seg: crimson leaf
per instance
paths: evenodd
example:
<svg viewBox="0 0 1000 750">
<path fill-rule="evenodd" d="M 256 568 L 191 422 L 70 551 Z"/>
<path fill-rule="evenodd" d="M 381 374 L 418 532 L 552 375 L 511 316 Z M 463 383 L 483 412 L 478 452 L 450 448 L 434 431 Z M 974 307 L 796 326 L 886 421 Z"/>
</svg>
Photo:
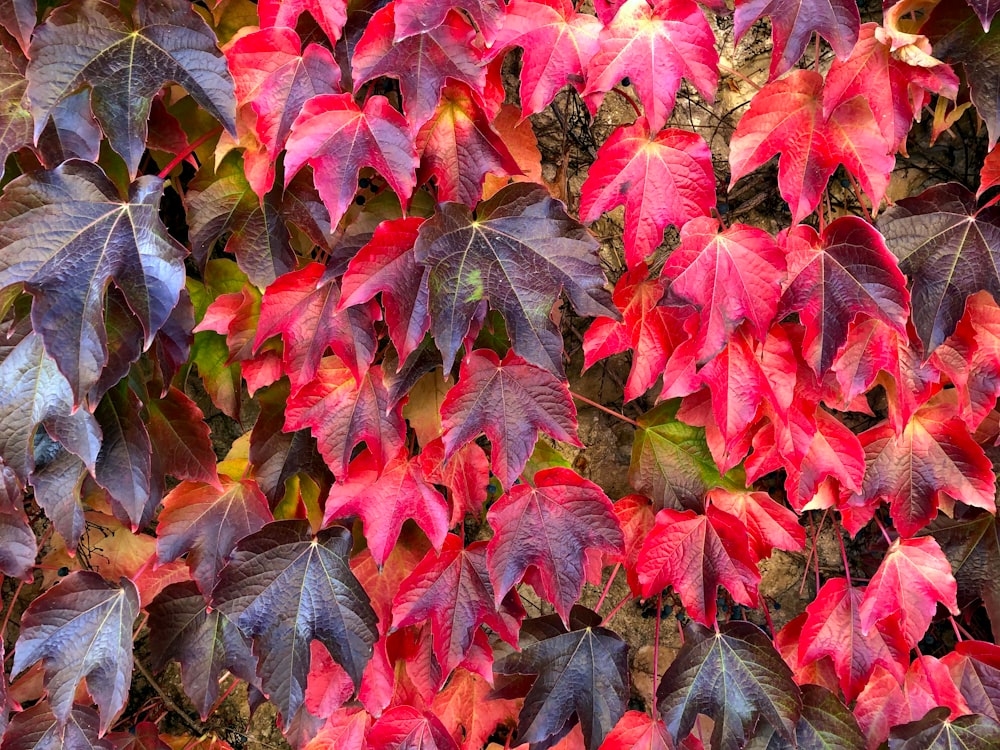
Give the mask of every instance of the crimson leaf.
<svg viewBox="0 0 1000 750">
<path fill-rule="evenodd" d="M 565 290 L 578 314 L 618 316 L 607 292 L 594 238 L 566 213 L 565 206 L 537 185 L 514 184 L 478 206 L 474 216 L 465 206 L 451 202 L 440 206 L 434 216 L 421 225 L 415 248 L 416 260 L 425 266 L 430 290 L 431 330 L 443 357 L 445 373 L 449 371 L 474 318 L 483 314 L 487 302 L 502 314 L 515 351 L 529 361 L 562 376 L 562 337 L 548 316 L 561 290 Z"/>
<path fill-rule="evenodd" d="M 518 478 L 534 448 L 539 429 L 558 440 L 580 446 L 576 433 L 576 411 L 565 384 L 546 371 L 529 364 L 511 352 L 501 361 L 491 350 L 475 350 L 463 361 L 458 384 L 449 390 L 441 406 L 446 461 L 460 448 L 485 432 L 491 443 L 491 463 L 493 472 L 505 489 L 510 488 Z"/>
<path fill-rule="evenodd" d="M 789 669 L 767 636 L 753 624 L 740 621 L 723 622 L 716 631 L 693 623 L 686 632 L 683 646 L 664 675 L 657 691 L 657 706 L 673 738 L 678 742 L 689 734 L 699 713 L 713 717 L 712 747 L 724 750 L 737 750 L 745 745 L 759 719 L 767 721 L 780 735 L 794 744 L 795 726 L 802 711 L 802 697 Z"/>
<path fill-rule="evenodd" d="M 530 742 L 534 748 L 550 748 L 577 722 L 581 725 L 587 750 L 596 750 L 624 713 L 629 693 L 628 646 L 617 634 L 601 626 L 601 620 L 597 613 L 576 605 L 569 616 L 571 629 L 567 631 L 559 617 L 551 615 L 526 621 L 521 630 L 521 651 L 509 655 L 494 665 L 494 671 L 501 675 L 537 675 L 528 692 L 518 720 L 517 736 L 519 741 Z"/>
<path fill-rule="evenodd" d="M 108 360 L 107 333 L 104 317 L 105 288 L 113 280 L 142 325 L 144 345 L 147 349 L 177 303 L 186 278 L 182 261 L 188 252 L 168 234 L 157 213 L 164 182 L 156 177 L 142 176 L 130 186 L 128 201 L 121 201 L 116 188 L 97 164 L 73 160 L 49 171 L 36 171 L 11 181 L 0 198 L 0 289 L 21 282 L 34 297 L 31 314 L 33 327 L 69 382 L 77 405 L 96 382 Z"/>
<path fill-rule="evenodd" d="M 585 575 L 586 555 L 596 552 L 619 556 L 624 554 L 624 539 L 611 502 L 597 485 L 582 478 L 569 468 L 553 467 L 535 473 L 532 486 L 525 484 L 515 485 L 490 508 L 487 518 L 495 533 L 488 546 L 488 564 L 497 605 L 533 566 L 535 572 L 528 578 L 541 596 L 552 603 L 565 622 L 569 621 L 570 610 L 580 595 Z"/>
<path fill-rule="evenodd" d="M 45 683 L 53 714 L 61 725 L 70 720 L 73 709 L 73 699 L 80 681 L 86 677 L 88 691 L 96 701 L 101 715 L 100 728 L 102 733 L 107 731 L 117 714 L 124 708 L 130 687 L 133 664 L 132 627 L 139 612 L 138 592 L 130 580 L 122 579 L 122 588 L 111 585 L 98 574 L 91 571 L 75 571 L 33 601 L 24 614 L 15 650 L 12 672 L 15 676 L 41 659 L 45 668 Z"/>
<path fill-rule="evenodd" d="M 237 624 L 242 632 L 253 640 L 263 692 L 276 704 L 287 723 L 304 703 L 306 683 L 311 658 L 310 643 L 314 639 L 322 643 L 358 686 L 378 635 L 375 615 L 364 590 L 351 571 L 348 560 L 352 545 L 350 532 L 341 526 L 324 529 L 314 537 L 305 521 L 276 521 L 240 541 L 213 594 L 213 605 Z"/>
<path fill-rule="evenodd" d="M 214 33 L 185 0 L 138 0 L 130 18 L 108 2 L 85 0 L 58 8 L 34 31 L 29 52 L 28 87 L 37 141 L 50 115 L 61 100 L 86 85 L 92 89 L 91 102 L 95 115 L 115 151 L 124 158 L 130 175 L 134 177 L 146 147 L 148 117 L 154 95 L 170 80 L 181 84 L 201 106 L 235 135 L 235 102 L 232 79 Z"/>
</svg>

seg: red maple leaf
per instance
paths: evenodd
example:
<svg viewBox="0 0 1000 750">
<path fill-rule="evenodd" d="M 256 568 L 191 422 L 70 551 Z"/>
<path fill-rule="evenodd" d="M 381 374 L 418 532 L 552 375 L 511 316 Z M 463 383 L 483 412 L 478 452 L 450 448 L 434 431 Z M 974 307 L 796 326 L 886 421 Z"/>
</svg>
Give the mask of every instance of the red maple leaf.
<svg viewBox="0 0 1000 750">
<path fill-rule="evenodd" d="M 639 556 L 637 568 L 644 596 L 648 597 L 670 586 L 674 587 L 691 618 L 709 627 L 715 623 L 717 588 L 723 585 L 735 602 L 752 607 L 757 606 L 757 587 L 761 579 L 746 529 L 739 519 L 713 506 L 709 506 L 704 515 L 667 509 L 658 512 L 655 525 L 645 542 Z"/>
<path fill-rule="evenodd" d="M 516 485 L 490 508 L 487 518 L 495 533 L 488 546 L 488 566 L 497 604 L 533 568 L 529 581 L 540 595 L 553 604 L 564 622 L 568 622 L 570 609 L 579 597 L 585 577 L 585 563 L 588 552 L 621 555 L 624 551 L 624 540 L 611 502 L 599 487 L 568 469 L 558 467 L 540 470 L 534 477 L 534 486 L 523 484 Z"/>
<path fill-rule="evenodd" d="M 895 161 L 864 97 L 856 97 L 840 104 L 827 115 L 823 109 L 823 77 L 811 70 L 795 70 L 783 78 L 768 84 L 752 98 L 749 110 L 741 119 L 731 141 L 730 162 L 732 171 L 730 186 L 780 153 L 778 164 L 778 185 L 782 198 L 790 205 L 793 223 L 799 223 L 816 208 L 829 179 L 840 163 L 856 177 L 862 188 L 877 206 L 884 195 Z"/>
<path fill-rule="evenodd" d="M 650 128 L 647 118 L 639 118 L 634 124 L 617 128 L 601 147 L 581 189 L 580 206 L 580 221 L 591 223 L 616 206 L 625 205 L 625 256 L 628 267 L 632 269 L 649 257 L 661 243 L 664 229 L 669 223 L 681 227 L 693 218 L 706 215 L 716 202 L 714 171 L 709 148 L 701 137 L 691 132 L 672 128 L 657 131 Z"/>
<path fill-rule="evenodd" d="M 618 10 L 610 24 L 600 32 L 600 49 L 588 65 L 587 86 L 583 93 L 591 112 L 595 112 L 605 93 L 612 90 L 623 78 L 629 78 L 644 108 L 650 131 L 656 132 L 663 128 L 673 108 L 676 94 L 683 78 L 687 78 L 709 102 L 713 100 L 718 78 L 718 56 L 715 46 L 715 37 L 701 9 L 693 0 L 661 0 L 653 7 L 645 0 L 627 0 Z"/>
</svg>

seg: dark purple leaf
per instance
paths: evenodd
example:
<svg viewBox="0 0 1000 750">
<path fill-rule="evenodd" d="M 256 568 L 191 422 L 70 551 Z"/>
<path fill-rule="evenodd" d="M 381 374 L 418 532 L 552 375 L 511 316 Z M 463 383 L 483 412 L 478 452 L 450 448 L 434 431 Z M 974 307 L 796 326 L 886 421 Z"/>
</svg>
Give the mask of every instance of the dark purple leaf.
<svg viewBox="0 0 1000 750">
<path fill-rule="evenodd" d="M 42 701 L 28 709 L 14 715 L 0 745 L 0 750 L 115 750 L 111 742 L 99 737 L 99 714 L 89 706 L 73 705 L 65 721 L 60 721 L 54 714 L 48 701 Z"/>
<path fill-rule="evenodd" d="M 31 35 L 36 23 L 37 15 L 36 0 L 0 0 L 0 25 L 8 31 L 15 39 L 23 51 L 27 52 Z"/>
<path fill-rule="evenodd" d="M 117 514 L 123 515 L 135 530 L 147 525 L 160 498 L 151 493 L 152 483 L 151 445 L 146 427 L 140 414 L 141 404 L 126 383 L 122 382 L 107 393 L 96 409 L 95 415 L 102 430 L 103 439 L 96 463 L 94 477 L 101 486 L 108 491 Z"/>
<path fill-rule="evenodd" d="M 802 688 L 802 713 L 795 727 L 795 735 L 796 741 L 794 745 L 776 731 L 767 746 L 767 750 L 792 750 L 796 748 L 822 748 L 826 750 L 856 750 L 865 746 L 865 739 L 854 716 L 838 697 L 825 688 L 814 684 L 804 684 Z"/>
<path fill-rule="evenodd" d="M 81 91 L 70 95 L 59 101 L 53 108 L 49 119 L 37 140 L 37 149 L 44 165 L 53 169 L 66 160 L 75 158 L 91 161 L 97 161 L 100 153 L 100 145 L 103 135 L 91 109 L 89 91 Z"/>
<path fill-rule="evenodd" d="M 30 480 L 36 502 L 43 510 L 55 529 L 63 538 L 68 549 L 76 550 L 85 529 L 85 520 L 80 500 L 81 486 L 88 473 L 84 463 L 75 455 L 67 451 L 48 437 L 43 429 L 36 434 L 42 438 L 35 443 L 45 449 L 44 462 L 38 461 L 39 453 L 36 449 L 36 466 Z"/>
<path fill-rule="evenodd" d="M 0 179 L 4 172 L 4 163 L 9 155 L 23 147 L 32 145 L 31 129 L 32 125 L 31 114 L 27 111 L 24 96 L 26 88 L 26 81 L 22 73 L 18 70 L 9 54 L 0 48 L 0 100 L 5 104 L 0 110 Z M 9 5 L 9 0 L 0 0 L 0 15 L 6 1 Z"/>
<path fill-rule="evenodd" d="M 950 709 L 944 705 L 929 711 L 922 719 L 893 728 L 890 733 L 889 746 L 890 750 L 993 750 L 1000 746 L 1000 723 L 989 717 L 977 714 L 961 716 L 949 721 Z"/>
</svg>

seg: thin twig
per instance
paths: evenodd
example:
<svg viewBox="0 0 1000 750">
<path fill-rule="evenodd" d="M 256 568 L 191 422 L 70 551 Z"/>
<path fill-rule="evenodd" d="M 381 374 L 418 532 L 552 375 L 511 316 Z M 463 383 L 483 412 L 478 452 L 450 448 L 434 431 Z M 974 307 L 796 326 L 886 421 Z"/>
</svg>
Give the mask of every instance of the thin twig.
<svg viewBox="0 0 1000 750">
<path fill-rule="evenodd" d="M 638 429 L 643 429 L 639 423 L 624 415 L 600 404 L 573 391 L 570 391 L 570 395 L 574 398 L 592 407 L 602 411 L 620 420 L 632 425 Z"/>
<path fill-rule="evenodd" d="M 171 171 L 185 160 L 199 147 L 212 137 L 221 134 L 223 128 L 220 126 L 209 131 L 198 138 L 179 154 L 163 169 L 159 173 L 159 178 L 165 180 L 169 175 Z"/>
<path fill-rule="evenodd" d="M 196 722 L 182 709 L 173 700 L 163 689 L 149 671 L 139 659 L 135 659 L 134 663 L 137 670 L 158 695 L 167 707 L 181 719 L 186 726 L 198 735 L 204 735 L 205 729 Z"/>
</svg>

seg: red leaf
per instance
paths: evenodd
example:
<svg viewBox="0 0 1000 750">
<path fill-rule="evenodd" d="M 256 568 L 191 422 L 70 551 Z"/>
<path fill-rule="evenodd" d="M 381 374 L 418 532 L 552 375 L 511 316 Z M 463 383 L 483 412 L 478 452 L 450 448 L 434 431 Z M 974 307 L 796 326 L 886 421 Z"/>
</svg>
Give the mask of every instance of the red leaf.
<svg viewBox="0 0 1000 750">
<path fill-rule="evenodd" d="M 631 494 L 622 498 L 613 505 L 624 537 L 624 565 L 629 586 L 634 596 L 638 597 L 641 593 L 641 584 L 638 577 L 637 564 L 641 549 L 645 540 L 653 528 L 655 521 L 654 511 L 650 500 L 642 495 Z"/>
<path fill-rule="evenodd" d="M 465 669 L 459 669 L 453 675 L 447 687 L 435 696 L 432 709 L 463 750 L 480 750 L 487 745 L 487 740 L 501 725 L 512 729 L 516 722 L 519 706 L 519 701 L 493 697 L 490 684 L 480 676 Z"/>
<path fill-rule="evenodd" d="M 782 302 L 780 315 L 798 311 L 806 332 L 803 342 L 803 354 L 817 375 L 822 377 L 831 366 L 838 351 L 847 341 L 851 323 L 859 313 L 880 320 L 901 332 L 905 331 L 909 302 L 905 278 L 900 271 L 894 256 L 889 252 L 881 235 L 868 223 L 856 217 L 843 217 L 829 224 L 820 236 L 811 227 L 798 226 L 786 231 L 780 238 L 788 254 L 789 280 Z"/>
<path fill-rule="evenodd" d="M 265 152 L 263 173 L 247 168 L 247 176 L 255 193 L 261 198 L 272 188 L 275 174 L 274 168 L 280 152 L 284 147 L 293 123 L 307 100 L 313 96 L 339 93 L 340 69 L 329 50 L 317 44 L 309 44 L 303 52 L 300 38 L 292 28 L 265 28 L 236 39 L 226 50 L 226 56 L 235 81 L 237 101 L 241 108 L 250 106 L 253 111 L 254 132 Z M 260 5 L 262 16 L 265 11 L 266 1 Z"/>
<path fill-rule="evenodd" d="M 461 537 L 449 533 L 439 554 L 429 553 L 402 583 L 393 603 L 393 628 L 397 629 L 431 620 L 435 655 L 445 675 L 450 674 L 468 655 L 473 645 L 473 636 L 484 623 L 511 644 L 516 645 L 519 626 L 525 615 L 516 594 L 504 597 L 498 608 L 487 568 L 485 542 L 477 542 L 464 549 Z"/>
<path fill-rule="evenodd" d="M 862 632 L 859 609 L 864 596 L 864 589 L 851 586 L 845 579 L 835 578 L 824 583 L 815 600 L 806 606 L 807 618 L 803 626 L 798 649 L 799 662 L 804 665 L 826 656 L 831 658 L 842 690 L 848 702 L 854 701 L 879 664 L 901 681 L 907 667 L 909 651 L 897 618 L 882 620 L 866 635 Z"/>
<path fill-rule="evenodd" d="M 706 217 L 694 219 L 685 224 L 681 233 L 681 243 L 670 256 L 661 274 L 671 279 L 670 293 L 695 304 L 701 310 L 700 325 L 696 338 L 699 361 L 706 361 L 720 352 L 744 319 L 758 339 L 764 339 L 775 315 L 785 275 L 785 257 L 771 236 L 762 230 L 738 223 L 722 229 L 716 219 Z"/>
<path fill-rule="evenodd" d="M 881 131 L 893 152 L 905 145 L 906 137 L 915 118 L 919 119 L 923 106 L 929 98 L 928 92 L 934 92 L 952 100 L 956 99 L 959 80 L 949 65 L 941 64 L 931 68 L 909 64 L 894 53 L 890 46 L 882 36 L 883 32 L 877 24 L 869 23 L 861 26 L 859 38 L 848 59 L 835 59 L 825 80 L 824 111 L 828 114 L 840 104 L 860 95 L 868 102 Z"/>
<path fill-rule="evenodd" d="M 451 509 L 449 528 L 453 528 L 462 523 L 466 515 L 470 514 L 475 518 L 481 518 L 483 507 L 487 499 L 487 488 L 489 481 L 489 462 L 482 448 L 474 442 L 468 443 L 457 450 L 450 458 L 446 460 L 443 440 L 437 438 L 423 447 L 419 459 L 424 476 L 431 483 L 445 486 L 448 490 Z"/>
<path fill-rule="evenodd" d="M 320 730 L 305 746 L 302 750 L 367 750 L 365 738 L 371 723 L 371 716 L 366 710 L 341 709 L 330 716 Z"/>
<path fill-rule="evenodd" d="M 703 516 L 690 511 L 661 510 L 656 517 L 656 523 L 646 540 L 640 553 L 637 568 L 644 596 L 648 597 L 671 585 L 679 595 L 690 618 L 710 627 L 716 622 L 717 587 L 724 586 L 735 602 L 752 607 L 757 606 L 757 587 L 761 579 L 745 527 L 737 518 L 710 505 Z"/>
<path fill-rule="evenodd" d="M 823 77 L 811 70 L 795 70 L 786 77 L 768 84 L 752 98 L 749 111 L 742 117 L 732 138 L 730 156 L 732 185 L 779 153 L 778 185 L 782 197 L 790 206 L 794 223 L 800 222 L 816 208 L 830 177 L 840 163 L 857 177 L 862 188 L 877 206 L 886 190 L 894 159 L 865 99 L 858 96 L 841 104 L 828 114 L 823 113 Z"/>
<path fill-rule="evenodd" d="M 458 746 L 437 717 L 432 714 L 421 712 L 410 706 L 399 706 L 386 712 L 377 720 L 368 733 L 368 746 L 383 750 L 458 750 Z"/>
<path fill-rule="evenodd" d="M 501 362 L 496 354 L 489 350 L 475 350 L 462 362 L 458 384 L 449 390 L 441 407 L 446 459 L 455 454 L 459 448 L 485 432 L 491 443 L 491 469 L 506 490 L 516 481 L 533 449 L 540 429 L 557 440 L 580 446 L 576 433 L 576 410 L 565 384 L 547 371 L 529 364 L 511 352 Z"/>
<path fill-rule="evenodd" d="M 627 266 L 634 268 L 652 254 L 661 243 L 664 229 L 669 223 L 680 227 L 693 218 L 707 215 L 716 202 L 714 172 L 709 148 L 701 137 L 691 132 L 670 128 L 660 131 L 652 130 L 646 118 L 640 118 L 634 124 L 617 128 L 601 147 L 581 190 L 580 221 L 591 223 L 616 206 L 625 205 L 625 250 Z"/>
<path fill-rule="evenodd" d="M 715 37 L 702 11 L 693 0 L 661 0 L 652 8 L 646 0 L 627 0 L 618 10 L 610 24 L 600 32 L 600 48 L 588 67 L 587 86 L 583 94 L 593 114 L 605 93 L 610 91 L 624 78 L 629 78 L 644 108 L 651 132 L 656 132 L 663 128 L 673 108 L 676 94 L 683 78 L 687 78 L 708 102 L 713 100 L 718 78 L 718 55 L 715 48 Z"/>
<path fill-rule="evenodd" d="M 284 344 L 282 359 L 284 373 L 288 375 L 294 393 L 315 378 L 323 357 L 329 348 L 348 366 L 356 379 L 362 379 L 373 359 L 378 346 L 373 324 L 379 317 L 379 310 L 373 305 L 359 305 L 344 309 L 337 283 L 327 276 L 325 267 L 318 263 L 311 263 L 303 268 L 283 275 L 268 287 L 261 302 L 260 317 L 253 344 L 255 352 L 269 337 L 280 334 Z"/>
<path fill-rule="evenodd" d="M 266 499 L 253 480 L 247 479 L 237 482 L 223 476 L 216 485 L 183 481 L 164 498 L 157 529 L 157 556 L 160 563 L 170 562 L 185 554 L 193 577 L 202 592 L 210 596 L 220 572 L 239 540 L 260 529 L 273 518 Z"/>
<path fill-rule="evenodd" d="M 760 560 L 769 557 L 774 548 L 795 552 L 803 550 L 805 545 L 805 531 L 798 521 L 798 517 L 791 511 L 776 502 L 765 492 L 736 492 L 716 487 L 709 493 L 707 502 L 740 520 L 745 527 L 753 549 L 753 555 Z"/>
<path fill-rule="evenodd" d="M 164 473 L 179 479 L 213 483 L 218 483 L 216 460 L 210 437 L 210 430 L 202 412 L 192 400 L 180 390 L 170 387 L 162 398 L 149 400 L 146 405 L 148 415 L 147 428 L 159 467 Z"/>
<path fill-rule="evenodd" d="M 994 148 L 986 157 L 983 164 L 980 175 L 980 186 L 977 192 L 977 198 L 982 196 L 986 191 L 1000 184 L 1000 149 Z"/>
<path fill-rule="evenodd" d="M 588 551 L 620 555 L 624 553 L 624 540 L 611 502 L 599 487 L 568 469 L 557 467 L 539 471 L 534 478 L 535 487 L 521 484 L 514 487 L 490 508 L 487 518 L 495 533 L 488 546 L 488 564 L 497 604 L 533 567 L 536 573 L 530 581 L 540 596 L 552 603 L 564 622 L 568 623 L 569 611 L 580 595 L 585 575 L 584 565 Z"/>
<path fill-rule="evenodd" d="M 651 717 L 649 713 L 631 710 L 626 712 L 606 737 L 599 750 L 673 750 L 674 745 L 661 719 Z"/>
<path fill-rule="evenodd" d="M 466 12 L 476 24 L 487 45 L 493 44 L 497 35 L 507 24 L 507 11 L 502 0 L 445 0 L 441 2 L 429 3 L 422 0 L 395 0 L 396 18 L 396 32 L 394 41 L 398 42 L 410 36 L 436 28 L 444 23 L 450 10 L 461 10 Z"/>
<path fill-rule="evenodd" d="M 308 100 L 293 124 L 287 143 L 285 159 L 285 187 L 306 163 L 313 167 L 315 185 L 330 214 L 330 226 L 336 226 L 354 200 L 359 172 L 362 167 L 371 167 L 381 174 L 405 207 L 416 184 L 415 172 L 418 160 L 407 120 L 393 108 L 385 97 L 372 95 L 360 109 L 350 94 L 318 96 Z"/>
<path fill-rule="evenodd" d="M 754 23 L 764 16 L 771 16 L 773 47 L 771 55 L 770 77 L 774 79 L 786 72 L 798 62 L 815 32 L 824 37 L 831 45 L 839 59 L 847 58 L 857 42 L 860 24 L 860 15 L 857 5 L 851 0 L 742 0 L 736 3 L 734 26 L 735 39 L 737 43 Z"/>
<path fill-rule="evenodd" d="M 308 13 L 320 26 L 333 43 L 339 39 L 347 18 L 347 0 L 260 0 L 258 8 L 261 27 L 286 27 L 294 29 L 301 14 Z"/>
<path fill-rule="evenodd" d="M 490 56 L 497 57 L 510 47 L 517 46 L 523 49 L 520 83 L 520 98 L 523 117 L 540 112 L 552 102 L 559 91 L 567 85 L 571 85 L 579 92 L 584 91 L 584 78 L 588 65 L 599 48 L 598 38 L 602 28 L 601 23 L 591 15 L 576 12 L 572 0 L 513 0 L 508 6 L 504 22 Z"/>
<path fill-rule="evenodd" d="M 352 60 L 355 93 L 365 83 L 381 76 L 398 78 L 403 101 L 403 107 L 410 132 L 416 132 L 434 113 L 442 90 L 449 78 L 464 83 L 479 97 L 483 97 L 486 79 L 481 54 L 475 44 L 475 31 L 459 13 L 450 13 L 441 25 L 421 33 L 396 41 L 398 33 L 395 22 L 395 3 L 391 3 L 373 15 L 355 49 Z"/>
<path fill-rule="evenodd" d="M 941 660 L 948 668 L 953 681 L 973 712 L 987 715 L 996 720 L 1000 706 L 1000 647 L 992 643 L 966 640 L 955 644 L 955 650 L 945 655 Z"/>
<path fill-rule="evenodd" d="M 954 615 L 959 613 L 957 601 L 957 583 L 952 573 L 951 565 L 934 538 L 929 536 L 912 539 L 898 539 L 893 542 L 867 587 L 859 611 L 861 630 L 866 634 L 878 621 L 897 615 L 908 644 L 915 646 L 924 635 L 937 609 L 937 602 L 944 604 Z"/>
<path fill-rule="evenodd" d="M 320 452 L 337 478 L 347 477 L 349 463 L 354 447 L 364 441 L 378 465 L 384 465 L 403 448 L 406 427 L 398 404 L 390 409 L 380 366 L 371 367 L 359 383 L 338 357 L 327 357 L 320 361 L 316 378 L 289 398 L 285 415 L 285 431 L 293 431 L 309 427 L 317 441 Z"/>
<path fill-rule="evenodd" d="M 442 91 L 440 100 L 431 118 L 427 120 L 416 135 L 416 148 L 421 157 L 421 165 L 417 180 L 422 183 L 434 178 L 439 202 L 454 201 L 474 208 L 482 196 L 484 180 L 487 174 L 510 176 L 520 174 L 519 166 L 502 139 L 492 127 L 489 120 L 467 87 L 460 84 L 449 84 Z"/>
<path fill-rule="evenodd" d="M 951 380 L 958 397 L 959 415 L 971 430 L 977 429 L 994 407 L 1000 394 L 1000 310 L 990 294 L 981 291 L 967 300 L 965 313 L 954 334 L 935 350 L 931 357 L 937 368 Z"/>
<path fill-rule="evenodd" d="M 889 424 L 884 423 L 862 433 L 860 437 L 866 453 L 867 471 L 859 497 L 864 503 L 883 498 L 891 502 L 890 511 L 896 528 L 903 537 L 910 537 L 920 530 L 937 515 L 939 503 L 944 502 L 949 510 L 953 501 L 944 499 L 944 493 L 955 500 L 995 512 L 995 478 L 991 462 L 970 435 L 966 426 L 956 415 L 954 405 L 939 401 L 929 403 L 916 412 L 901 434 L 897 435 Z"/>
<path fill-rule="evenodd" d="M 364 452 L 352 461 L 345 477 L 331 488 L 325 505 L 324 526 L 337 519 L 358 514 L 362 519 L 368 546 L 376 563 L 382 565 L 395 545 L 404 521 L 412 518 L 427 535 L 436 549 L 440 549 L 448 530 L 449 511 L 445 498 L 425 481 L 418 463 L 403 453 L 391 459 L 378 459 L 370 452 Z"/>
</svg>

